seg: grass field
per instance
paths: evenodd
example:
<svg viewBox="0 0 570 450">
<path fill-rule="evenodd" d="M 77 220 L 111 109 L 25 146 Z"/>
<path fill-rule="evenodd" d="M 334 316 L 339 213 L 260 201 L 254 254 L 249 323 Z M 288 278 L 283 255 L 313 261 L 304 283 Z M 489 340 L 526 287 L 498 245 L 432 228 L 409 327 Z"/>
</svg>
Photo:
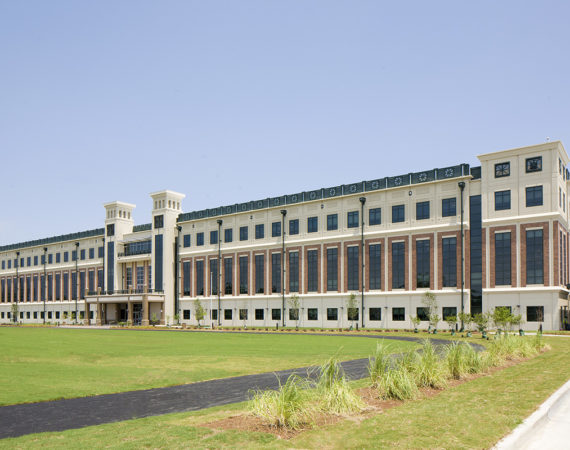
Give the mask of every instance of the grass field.
<svg viewBox="0 0 570 450">
<path fill-rule="evenodd" d="M 143 448 L 222 448 L 226 447 L 271 448 L 380 448 L 387 447 L 410 448 L 488 448 L 509 432 L 570 377 L 567 360 L 570 356 L 570 338 L 546 338 L 553 349 L 535 358 L 448 389 L 433 397 L 403 402 L 395 407 L 363 420 L 344 420 L 339 423 L 304 432 L 290 440 L 279 439 L 270 434 L 238 431 L 211 430 L 203 424 L 243 412 L 246 404 L 239 404 L 190 413 L 173 414 L 56 433 L 45 433 L 0 441 L 0 448 L 31 448 L 42 447 L 55 448 L 98 447 Z"/>
<path fill-rule="evenodd" d="M 82 330 L 16 327 L 0 327 L 0 339 L 3 349 L 0 359 L 0 405 L 93 395 L 181 384 L 204 380 L 271 371 L 320 364 L 335 353 L 342 360 L 369 357 L 376 345 L 376 339 L 300 335 L 214 333 L 106 330 Z M 415 344 L 391 341 L 395 346 L 393 351 L 402 351 Z"/>
</svg>

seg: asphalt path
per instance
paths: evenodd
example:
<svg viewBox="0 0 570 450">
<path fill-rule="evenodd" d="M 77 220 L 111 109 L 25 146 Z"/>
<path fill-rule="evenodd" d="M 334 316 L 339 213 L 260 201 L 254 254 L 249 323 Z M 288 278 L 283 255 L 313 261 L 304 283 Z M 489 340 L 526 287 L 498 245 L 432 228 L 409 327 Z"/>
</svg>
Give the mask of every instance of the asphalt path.
<svg viewBox="0 0 570 450">
<path fill-rule="evenodd" d="M 0 439 L 35 433 L 59 431 L 165 414 L 197 410 L 240 402 L 247 400 L 251 390 L 277 389 L 292 373 L 310 377 L 315 374 L 315 367 L 304 367 L 280 371 L 218 379 L 176 386 L 52 401 L 12 405 L 0 407 Z M 348 379 L 355 380 L 368 376 L 368 358 L 345 361 L 340 364 Z M 371 335 L 350 335 L 346 338 L 365 338 L 419 342 L 421 338 Z M 431 339 L 434 345 L 449 344 L 449 340 Z M 287 335 L 296 334 L 307 335 L 313 333 L 294 333 L 288 332 Z M 482 346 L 471 344 L 479 350 Z M 321 336 L 329 336 L 329 334 L 315 334 Z"/>
</svg>

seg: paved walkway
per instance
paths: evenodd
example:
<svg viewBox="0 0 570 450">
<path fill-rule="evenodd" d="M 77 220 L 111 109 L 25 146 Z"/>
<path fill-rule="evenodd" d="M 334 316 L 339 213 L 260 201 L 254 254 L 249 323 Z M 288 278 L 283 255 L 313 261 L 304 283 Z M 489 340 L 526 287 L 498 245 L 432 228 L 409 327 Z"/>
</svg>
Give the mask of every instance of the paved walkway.
<svg viewBox="0 0 570 450">
<path fill-rule="evenodd" d="M 307 367 L 274 372 L 219 379 L 169 387 L 54 401 L 4 406 L 0 408 L 0 438 L 15 437 L 27 434 L 70 429 L 178 412 L 193 411 L 247 400 L 249 391 L 253 389 L 275 389 L 293 373 L 305 376 L 311 369 Z M 354 380 L 367 377 L 368 359 L 358 359 L 341 363 L 347 377 Z M 345 337 L 357 337 L 398 340 L 417 342 L 419 338 L 409 337 L 366 335 L 357 336 L 353 335 Z M 449 344 L 446 340 L 431 339 L 434 345 Z M 481 348 L 478 344 L 471 344 Z M 305 335 L 312 333 L 299 333 Z"/>
</svg>

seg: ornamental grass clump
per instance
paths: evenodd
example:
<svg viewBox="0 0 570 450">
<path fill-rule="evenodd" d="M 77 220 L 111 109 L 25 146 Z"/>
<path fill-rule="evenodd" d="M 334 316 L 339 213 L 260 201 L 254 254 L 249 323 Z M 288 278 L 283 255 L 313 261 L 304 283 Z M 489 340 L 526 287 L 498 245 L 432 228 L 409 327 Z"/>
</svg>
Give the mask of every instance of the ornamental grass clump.
<svg viewBox="0 0 570 450">
<path fill-rule="evenodd" d="M 428 387 L 436 389 L 441 389 L 447 386 L 447 375 L 445 367 L 441 359 L 438 355 L 433 345 L 429 339 L 425 339 L 423 343 L 421 352 L 417 360 L 417 364 L 414 369 L 414 373 L 417 385 L 420 387 Z"/>
<path fill-rule="evenodd" d="M 321 366 L 316 391 L 319 405 L 319 409 L 323 412 L 331 414 L 344 414 L 360 412 L 365 409 L 365 405 L 358 395 L 351 388 L 336 358 L 331 358 L 326 363 Z"/>
<path fill-rule="evenodd" d="M 453 342 L 447 346 L 445 354 L 445 359 L 448 371 L 450 376 L 455 379 L 460 379 L 465 377 L 466 375 L 481 372 L 484 368 L 484 362 L 479 354 L 469 345 L 463 342 Z"/>
<path fill-rule="evenodd" d="M 309 385 L 307 381 L 293 374 L 289 377 L 284 385 L 280 385 L 279 389 L 276 392 L 271 390 L 254 392 L 253 396 L 249 403 L 250 410 L 253 414 L 272 426 L 294 429 L 298 429 L 303 426 L 312 424 L 315 410 L 311 402 L 313 395 L 312 391 L 308 389 Z"/>
<path fill-rule="evenodd" d="M 419 390 L 414 375 L 407 370 L 406 367 L 398 363 L 395 368 L 386 371 L 378 381 L 376 385 L 379 392 L 380 397 L 384 399 L 397 399 L 399 400 L 414 399 L 418 396 Z"/>
<path fill-rule="evenodd" d="M 378 343 L 375 352 L 373 356 L 369 357 L 369 361 L 368 370 L 370 379 L 373 386 L 377 385 L 379 380 L 390 368 L 392 364 L 391 354 L 389 346 L 383 343 Z"/>
</svg>

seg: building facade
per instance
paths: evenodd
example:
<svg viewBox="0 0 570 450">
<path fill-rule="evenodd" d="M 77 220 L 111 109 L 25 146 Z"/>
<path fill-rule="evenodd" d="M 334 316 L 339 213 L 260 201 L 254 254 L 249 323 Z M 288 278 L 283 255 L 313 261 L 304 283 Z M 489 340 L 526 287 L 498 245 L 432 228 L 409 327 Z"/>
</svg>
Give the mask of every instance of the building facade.
<svg viewBox="0 0 570 450">
<path fill-rule="evenodd" d="M 132 216 L 135 205 L 119 202 L 106 203 L 104 228 L 0 247 L 0 322 L 51 323 L 79 321 L 90 324 L 129 322 L 146 325 L 151 322 L 196 324 L 197 300 L 205 311 L 205 323 L 224 326 L 290 326 L 334 328 L 356 325 L 372 328 L 412 328 L 410 316 L 426 317 L 422 299 L 427 290 L 436 294 L 442 318 L 462 312 L 481 313 L 503 305 L 522 315 L 525 329 L 559 329 L 568 326 L 568 252 L 570 247 L 568 229 L 568 155 L 559 141 L 480 155 L 480 168 L 463 164 L 186 213 L 182 211 L 183 194 L 166 190 L 151 194 L 153 208 L 150 223 L 135 226 Z M 347 303 L 352 294 L 359 308 L 350 318 Z M 297 308 L 290 302 L 293 297 L 299 297 Z"/>
</svg>

